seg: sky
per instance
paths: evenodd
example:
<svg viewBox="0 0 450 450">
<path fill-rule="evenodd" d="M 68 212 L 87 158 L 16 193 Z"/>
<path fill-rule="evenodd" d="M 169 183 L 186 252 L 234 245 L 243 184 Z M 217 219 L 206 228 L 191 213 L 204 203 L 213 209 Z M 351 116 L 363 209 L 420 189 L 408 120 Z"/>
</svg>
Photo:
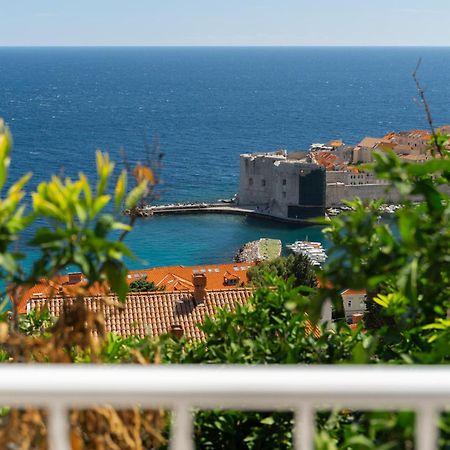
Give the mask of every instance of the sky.
<svg viewBox="0 0 450 450">
<path fill-rule="evenodd" d="M 95 0 L 0 0 L 0 46 L 180 46 L 304 46 L 308 45 L 333 46 L 337 45 L 398 46 L 450 46 L 450 28 L 447 23 L 450 15 L 450 0 L 444 0 Z"/>
</svg>

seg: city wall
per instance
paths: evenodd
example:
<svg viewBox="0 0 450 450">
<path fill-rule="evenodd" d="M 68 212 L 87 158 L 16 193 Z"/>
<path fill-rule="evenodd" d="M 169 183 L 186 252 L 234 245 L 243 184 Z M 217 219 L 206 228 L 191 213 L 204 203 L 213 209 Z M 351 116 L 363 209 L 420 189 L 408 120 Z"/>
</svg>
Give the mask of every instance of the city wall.
<svg viewBox="0 0 450 450">
<path fill-rule="evenodd" d="M 386 199 L 386 203 L 397 203 L 400 197 L 398 192 L 392 189 L 388 190 L 388 186 L 384 184 L 372 184 L 350 185 L 339 183 L 332 183 L 327 184 L 326 197 L 326 207 L 336 207 L 342 205 L 342 200 L 353 200 L 356 196 L 366 201 L 369 200 Z"/>
</svg>

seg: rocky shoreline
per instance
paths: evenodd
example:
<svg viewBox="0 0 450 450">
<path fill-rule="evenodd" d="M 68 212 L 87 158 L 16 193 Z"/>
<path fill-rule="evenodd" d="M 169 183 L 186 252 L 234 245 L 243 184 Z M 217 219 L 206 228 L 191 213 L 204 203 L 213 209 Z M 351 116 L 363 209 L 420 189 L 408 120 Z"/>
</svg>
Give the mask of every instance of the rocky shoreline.
<svg viewBox="0 0 450 450">
<path fill-rule="evenodd" d="M 238 263 L 255 262 L 259 262 L 268 260 L 272 259 L 281 255 L 281 251 L 282 245 L 280 240 L 268 239 L 263 238 L 258 240 L 249 242 L 245 244 L 239 249 L 234 258 L 234 261 Z"/>
</svg>

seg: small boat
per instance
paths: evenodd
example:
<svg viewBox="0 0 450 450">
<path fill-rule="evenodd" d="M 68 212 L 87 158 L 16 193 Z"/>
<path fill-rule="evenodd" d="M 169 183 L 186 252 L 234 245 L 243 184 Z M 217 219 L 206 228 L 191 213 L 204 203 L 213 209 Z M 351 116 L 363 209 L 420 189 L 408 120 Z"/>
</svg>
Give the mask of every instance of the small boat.
<svg viewBox="0 0 450 450">
<path fill-rule="evenodd" d="M 320 266 L 326 261 L 327 257 L 325 250 L 320 242 L 304 241 L 297 241 L 292 244 L 287 244 L 286 246 L 289 250 L 295 254 L 302 254 L 306 255 L 314 266 Z"/>
</svg>

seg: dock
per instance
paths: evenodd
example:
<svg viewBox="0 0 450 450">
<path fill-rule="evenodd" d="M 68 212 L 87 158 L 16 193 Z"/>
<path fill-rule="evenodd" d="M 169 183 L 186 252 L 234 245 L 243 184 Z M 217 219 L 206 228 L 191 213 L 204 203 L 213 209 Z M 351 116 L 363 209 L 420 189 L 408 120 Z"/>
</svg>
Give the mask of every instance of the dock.
<svg viewBox="0 0 450 450">
<path fill-rule="evenodd" d="M 185 203 L 162 205 L 148 205 L 136 208 L 132 211 L 128 210 L 123 211 L 125 215 L 134 215 L 140 217 L 150 217 L 158 215 L 209 214 L 224 214 L 239 215 L 261 219 L 294 224 L 301 226 L 313 225 L 316 224 L 313 220 L 307 219 L 295 219 L 278 217 L 251 207 L 239 206 L 233 203 L 206 203 Z"/>
</svg>

